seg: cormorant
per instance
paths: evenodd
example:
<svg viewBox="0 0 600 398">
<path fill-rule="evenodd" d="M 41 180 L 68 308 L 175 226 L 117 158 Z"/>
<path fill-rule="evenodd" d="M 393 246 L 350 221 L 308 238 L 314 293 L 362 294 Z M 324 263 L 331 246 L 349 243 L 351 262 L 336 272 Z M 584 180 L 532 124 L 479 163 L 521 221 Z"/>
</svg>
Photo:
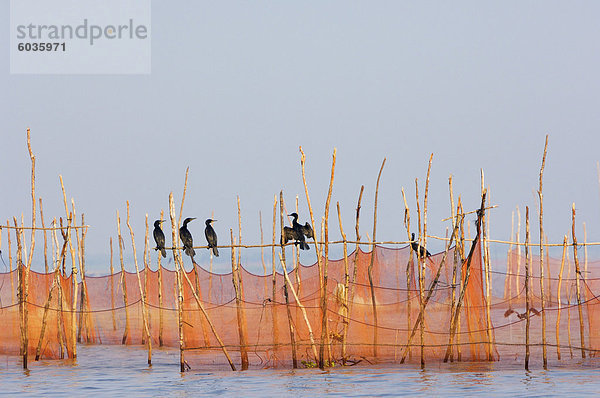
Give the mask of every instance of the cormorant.
<svg viewBox="0 0 600 398">
<path fill-rule="evenodd" d="M 303 226 L 297 222 L 298 218 L 298 213 L 292 213 L 288 215 L 293 217 L 292 228 L 293 233 L 296 244 L 300 244 L 300 249 L 305 250 L 309 250 L 309 245 L 305 241 L 305 236 L 311 238 L 314 236 L 314 233 L 311 226 L 307 223 Z"/>
<path fill-rule="evenodd" d="M 183 223 L 183 226 L 179 229 L 180 238 L 183 243 L 184 251 L 187 255 L 193 258 L 195 254 L 193 247 L 193 239 L 191 234 L 187 228 L 188 223 L 196 218 L 186 218 Z"/>
<path fill-rule="evenodd" d="M 219 255 L 217 247 L 217 236 L 211 224 L 213 222 L 218 220 L 207 219 L 205 222 L 206 226 L 205 231 L 205 236 L 208 243 L 208 247 L 209 251 L 212 248 L 213 253 L 217 258 Z"/>
<path fill-rule="evenodd" d="M 165 241 L 165 237 L 163 232 L 161 228 L 161 223 L 165 221 L 163 220 L 156 220 L 154 223 L 154 229 L 153 234 L 156 245 L 155 250 L 160 250 L 163 257 L 166 258 Z"/>
<path fill-rule="evenodd" d="M 422 246 L 417 243 L 415 239 L 415 233 L 412 233 L 411 242 L 412 240 L 411 245 L 412 249 L 416 252 L 419 257 L 430 257 L 431 253 L 428 251 Z"/>
</svg>

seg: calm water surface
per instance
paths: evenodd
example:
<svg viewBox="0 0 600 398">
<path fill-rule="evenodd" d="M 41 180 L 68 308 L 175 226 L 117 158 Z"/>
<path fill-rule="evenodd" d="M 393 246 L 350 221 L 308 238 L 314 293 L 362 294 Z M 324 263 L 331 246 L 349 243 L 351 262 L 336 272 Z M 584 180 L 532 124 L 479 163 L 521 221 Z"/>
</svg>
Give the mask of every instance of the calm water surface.
<svg viewBox="0 0 600 398">
<path fill-rule="evenodd" d="M 591 396 L 600 394 L 600 362 L 596 360 L 581 361 L 544 371 L 535 363 L 536 369 L 529 372 L 523 371 L 521 362 L 484 364 L 460 363 L 440 365 L 431 363 L 425 371 L 411 365 L 337 367 L 324 372 L 317 369 L 287 370 L 253 370 L 242 372 L 204 369 L 194 369 L 181 375 L 178 370 L 178 352 L 174 350 L 154 350 L 153 355 L 153 367 L 145 366 L 146 352 L 138 347 L 106 346 L 79 346 L 77 363 L 66 361 L 44 361 L 32 364 L 29 371 L 23 371 L 14 357 L 1 357 L 0 370 L 0 394 L 30 396 L 64 396 L 68 394 L 78 396 L 105 395 L 150 396 L 227 396 L 250 397 L 287 396 L 320 396 L 324 395 L 345 396 L 469 396 L 476 395 L 505 396 Z"/>
</svg>

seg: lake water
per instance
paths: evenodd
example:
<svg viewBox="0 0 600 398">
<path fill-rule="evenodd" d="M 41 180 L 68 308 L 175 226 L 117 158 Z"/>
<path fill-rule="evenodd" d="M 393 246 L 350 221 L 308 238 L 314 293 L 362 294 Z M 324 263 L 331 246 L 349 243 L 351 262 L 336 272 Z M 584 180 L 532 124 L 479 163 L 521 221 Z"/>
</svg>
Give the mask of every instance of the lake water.
<svg viewBox="0 0 600 398">
<path fill-rule="evenodd" d="M 227 396 L 250 397 L 289 396 L 320 396 L 326 394 L 336 396 L 461 396 L 484 395 L 505 396 L 583 396 L 597 395 L 600 390 L 600 363 L 597 359 L 572 361 L 567 365 L 554 366 L 548 371 L 536 368 L 528 372 L 522 369 L 522 362 L 429 364 L 425 370 L 409 365 L 335 367 L 325 371 L 317 369 L 267 369 L 231 372 L 222 370 L 212 372 L 210 368 L 193 369 L 183 374 L 179 373 L 178 351 L 173 349 L 154 349 L 153 354 L 153 367 L 145 367 L 146 351 L 139 347 L 123 346 L 82 346 L 78 347 L 78 361 L 48 361 L 32 362 L 29 371 L 22 370 L 16 357 L 1 357 L 0 370 L 0 394 L 31 396 L 93 396 L 119 395 L 136 396 Z"/>
</svg>

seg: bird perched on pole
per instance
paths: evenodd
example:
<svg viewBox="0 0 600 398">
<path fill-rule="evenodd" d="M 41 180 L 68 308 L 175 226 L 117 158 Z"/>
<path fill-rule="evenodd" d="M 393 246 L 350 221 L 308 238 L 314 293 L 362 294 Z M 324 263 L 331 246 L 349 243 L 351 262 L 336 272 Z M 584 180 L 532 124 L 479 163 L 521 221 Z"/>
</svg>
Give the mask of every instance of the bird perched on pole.
<svg viewBox="0 0 600 398">
<path fill-rule="evenodd" d="M 161 224 L 165 221 L 163 220 L 156 220 L 154 223 L 154 227 L 153 234 L 156 245 L 155 250 L 160 250 L 161 253 L 164 258 L 166 258 L 165 241 L 165 236 L 161 228 Z"/>
<path fill-rule="evenodd" d="M 219 255 L 217 247 L 217 237 L 216 233 L 211 224 L 211 223 L 216 221 L 218 220 L 207 219 L 205 222 L 206 225 L 205 230 L 205 236 L 208 243 L 208 247 L 209 251 L 212 247 L 212 251 L 215 256 L 218 257 Z"/>
<path fill-rule="evenodd" d="M 195 252 L 193 248 L 193 240 L 192 236 L 187 227 L 187 224 L 196 218 L 186 218 L 184 221 L 182 226 L 179 231 L 181 241 L 183 242 L 183 248 L 185 253 L 193 259 Z"/>
<path fill-rule="evenodd" d="M 312 228 L 308 222 L 302 225 L 297 222 L 298 218 L 298 213 L 292 213 L 287 216 L 293 217 L 292 227 L 284 227 L 283 236 L 283 243 L 286 243 L 291 240 L 295 240 L 295 244 L 300 246 L 300 249 L 307 250 L 311 247 L 305 242 L 305 237 L 314 238 L 314 232 Z"/>
<path fill-rule="evenodd" d="M 412 233 L 411 241 L 411 246 L 412 248 L 419 257 L 423 257 L 423 258 L 432 256 L 430 255 L 432 254 L 428 251 L 415 240 L 415 233 Z"/>
</svg>

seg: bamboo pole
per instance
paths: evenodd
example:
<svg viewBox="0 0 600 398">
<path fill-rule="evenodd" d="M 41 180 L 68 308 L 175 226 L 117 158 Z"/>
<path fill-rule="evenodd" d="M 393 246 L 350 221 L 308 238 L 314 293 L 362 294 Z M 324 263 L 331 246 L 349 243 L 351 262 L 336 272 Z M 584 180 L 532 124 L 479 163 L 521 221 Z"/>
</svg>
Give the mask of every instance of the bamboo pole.
<svg viewBox="0 0 600 398">
<path fill-rule="evenodd" d="M 481 224 L 481 218 L 483 214 L 485 204 L 486 190 L 482 194 L 480 210 L 477 214 L 477 219 L 476 223 L 477 231 L 476 235 L 472 243 L 471 248 L 466 260 L 465 275 L 463 276 L 464 280 L 454 314 L 451 320 L 451 327 L 448 346 L 445 355 L 444 362 L 447 362 L 452 349 L 452 342 L 456 329 L 457 322 L 468 284 L 470 273 L 472 258 L 475 251 L 475 248 L 480 238 Z"/>
<path fill-rule="evenodd" d="M 143 327 L 146 333 L 147 346 L 148 350 L 148 365 L 151 366 L 152 364 L 152 350 L 151 337 L 148 322 L 148 316 L 146 304 L 146 297 L 143 290 L 142 285 L 137 259 L 137 253 L 135 243 L 134 233 L 129 221 L 130 221 L 129 203 L 130 202 L 126 201 L 127 214 L 126 223 L 130 233 L 135 265 L 138 284 L 140 295 L 142 301 L 141 305 L 142 309 Z"/>
<path fill-rule="evenodd" d="M 573 358 L 573 351 L 571 337 L 571 313 L 570 313 L 572 305 L 571 304 L 571 300 L 572 282 L 567 288 L 567 301 L 569 304 L 567 308 L 567 322 L 568 344 L 570 353 L 570 357 Z M 568 251 L 567 253 L 566 259 L 567 263 L 567 280 L 571 281 L 571 268 L 569 256 Z"/>
<path fill-rule="evenodd" d="M 238 218 L 238 244 L 241 245 L 242 243 L 242 231 L 241 212 L 240 199 L 238 194 L 237 198 Z M 237 264 L 241 264 L 241 247 L 239 247 L 237 251 L 238 258 L 237 260 Z"/>
<path fill-rule="evenodd" d="M 164 343 L 163 338 L 164 319 L 163 318 L 163 301 L 162 270 L 162 266 L 161 262 L 162 258 L 160 251 L 157 251 L 158 289 L 159 316 L 159 347 L 162 347 Z M 160 218 L 161 222 L 164 218 L 164 213 L 161 208 L 161 213 Z"/>
<path fill-rule="evenodd" d="M 370 287 L 373 316 L 373 353 L 374 359 L 377 360 L 378 332 L 377 305 L 373 282 L 372 270 L 374 265 L 374 261 L 376 249 L 375 244 L 372 245 L 370 263 L 368 267 L 368 275 Z M 380 179 L 386 160 L 386 158 L 384 158 L 378 174 L 375 193 L 374 206 L 373 240 L 374 243 L 376 240 L 377 208 L 378 191 Z"/>
<path fill-rule="evenodd" d="M 282 257 L 280 252 L 279 256 L 283 271 L 284 277 L 291 291 L 298 306 L 301 310 L 305 322 L 309 331 L 309 337 L 311 344 L 311 346 L 315 360 L 317 360 L 318 356 L 315 342 L 314 335 L 311 325 L 307 316 L 306 310 L 304 306 L 301 302 L 294 288 L 292 283 L 289 278 L 286 267 L 285 262 Z"/>
<path fill-rule="evenodd" d="M 48 269 L 47 250 L 47 235 L 45 227 L 44 217 L 43 214 L 42 199 L 40 196 L 39 200 L 40 210 L 40 219 L 42 224 L 44 239 L 44 259 L 45 273 L 48 273 Z"/>
<path fill-rule="evenodd" d="M 584 241 L 584 274 L 587 278 L 588 272 L 588 261 L 587 238 L 586 223 L 584 222 L 581 224 L 583 225 Z M 587 289 L 583 289 L 583 301 L 587 303 Z"/>
<path fill-rule="evenodd" d="M 232 246 L 231 249 L 231 256 L 232 278 L 235 295 L 237 320 L 238 331 L 240 346 L 241 366 L 243 370 L 247 370 L 249 366 L 247 348 L 247 332 L 244 326 L 243 317 L 242 297 L 241 288 L 241 277 L 239 273 L 239 263 L 236 262 L 236 241 L 233 235 L 232 229 L 230 229 L 231 241 Z"/>
<path fill-rule="evenodd" d="M 337 148 L 334 148 L 332 159 L 331 174 L 327 198 L 325 207 L 324 228 L 325 233 L 324 244 L 324 254 L 323 277 L 323 281 L 322 285 L 323 293 L 321 296 L 321 321 L 321 343 L 319 353 L 319 367 L 323 370 L 327 366 L 331 366 L 331 358 L 329 355 L 325 360 L 325 344 L 329 345 L 329 341 L 327 307 L 328 303 L 327 296 L 328 272 L 329 250 L 328 224 L 329 216 L 329 209 L 333 186 L 335 170 Z"/>
<path fill-rule="evenodd" d="M 114 284 L 113 277 L 114 273 L 113 258 L 113 248 L 112 237 L 109 238 L 110 252 L 110 274 L 111 308 L 111 312 L 113 328 L 113 331 L 117 331 L 116 330 L 115 307 L 114 300 Z"/>
<path fill-rule="evenodd" d="M 178 302 L 179 323 L 180 349 L 180 366 L 181 372 L 185 372 L 184 350 L 183 327 L 182 310 L 183 294 L 181 280 L 181 273 L 185 279 L 186 279 L 198 306 L 209 324 L 212 332 L 229 363 L 231 369 L 235 371 L 235 367 L 224 345 L 206 311 L 195 291 L 192 284 L 184 270 L 182 273 L 183 263 L 180 254 L 177 249 L 177 236 L 178 226 L 175 220 L 175 212 L 172 191 L 169 196 L 169 206 L 172 229 L 173 253 L 175 261 L 176 272 L 178 279 L 178 289 L 179 293 Z"/>
<path fill-rule="evenodd" d="M 544 150 L 539 176 L 539 188 L 538 192 L 540 208 L 539 206 L 540 244 L 539 248 L 540 252 L 540 281 L 541 303 L 542 327 L 542 337 L 543 359 L 543 368 L 547 370 L 547 358 L 546 335 L 546 324 L 545 303 L 544 280 L 544 256 L 543 239 L 544 235 L 543 224 L 543 171 L 544 171 L 548 142 L 548 135 L 546 135 Z"/>
<path fill-rule="evenodd" d="M 123 253 L 124 247 L 124 242 L 121 234 L 120 221 L 119 211 L 117 209 L 117 227 L 119 246 L 120 261 L 121 271 L 121 283 L 122 287 L 124 304 L 125 314 L 125 328 L 124 333 L 122 339 L 122 344 L 126 344 L 128 337 L 130 328 L 130 324 L 128 303 L 128 299 L 126 277 L 126 273 L 124 267 Z"/>
<path fill-rule="evenodd" d="M 580 332 L 581 352 L 582 358 L 586 358 L 585 348 L 584 331 L 583 316 L 581 303 L 580 284 L 581 271 L 580 270 L 578 257 L 577 250 L 577 241 L 575 231 L 575 203 L 573 203 L 572 208 L 572 226 L 573 246 L 574 258 L 576 277 L 576 282 L 577 302 L 579 318 L 580 328 Z"/>
<path fill-rule="evenodd" d="M 92 341 L 94 330 L 91 316 L 91 309 L 89 299 L 89 295 L 87 286 L 87 282 L 82 283 L 85 294 L 85 301 L 84 303 L 88 313 L 85 314 L 86 340 L 88 343 Z M 84 274 L 85 266 L 85 239 L 88 231 L 87 227 L 83 227 L 85 228 L 81 229 L 82 233 L 81 244 L 80 249 L 81 263 L 82 275 Z M 82 213 L 82 227 L 85 223 L 84 213 Z"/>
<path fill-rule="evenodd" d="M 189 165 L 186 169 L 185 179 L 184 183 L 184 187 L 182 197 L 179 216 L 177 225 L 181 225 L 181 221 L 183 212 L 183 207 L 185 199 L 187 188 L 188 175 L 189 171 Z M 173 241 L 176 242 L 178 241 Z"/>
<path fill-rule="evenodd" d="M 517 213 L 517 229 L 516 233 L 517 257 L 517 270 L 515 278 L 515 286 L 519 286 L 519 282 L 521 265 L 521 246 L 520 242 L 521 220 L 521 215 L 519 207 L 517 205 L 516 209 Z M 519 290 L 516 295 L 520 294 Z"/>
<path fill-rule="evenodd" d="M 348 294 L 350 277 L 349 276 L 348 252 L 347 250 L 346 235 L 343 229 L 339 201 L 335 204 L 337 205 L 337 210 L 340 233 L 344 242 L 343 245 L 344 274 L 344 287 L 342 308 L 343 318 L 343 324 L 342 347 L 342 364 L 345 364 L 347 355 L 346 352 L 346 344 L 349 321 Z"/>
<path fill-rule="evenodd" d="M 36 206 L 35 183 L 35 157 L 32 152 L 30 138 L 30 130 L 28 127 L 27 132 L 27 142 L 28 150 L 31 162 L 31 187 L 32 209 L 32 228 L 31 232 L 29 257 L 27 260 L 27 273 L 28 275 L 32 263 L 35 245 L 36 218 Z"/>
<path fill-rule="evenodd" d="M 557 308 L 556 331 L 556 342 L 557 354 L 558 360 L 561 360 L 560 343 L 559 333 L 562 301 L 561 294 L 562 278 L 564 267 L 565 260 L 565 256 L 567 251 L 567 235 L 564 235 L 563 244 L 563 248 L 561 261 L 561 265 L 559 273 L 559 278 L 557 288 Z"/>
<path fill-rule="evenodd" d="M 526 258 L 525 265 L 525 282 L 526 304 L 526 309 L 525 313 L 526 317 L 526 342 L 525 365 L 525 370 L 529 370 L 530 348 L 530 288 L 529 284 L 530 270 L 530 262 L 531 260 L 529 250 L 530 233 L 529 230 L 529 209 L 526 205 L 526 226 L 525 249 L 525 254 Z"/>
<path fill-rule="evenodd" d="M 411 323 L 411 303 L 412 299 L 411 294 L 411 269 L 413 264 L 412 259 L 413 258 L 412 254 L 413 252 L 412 245 L 409 244 L 410 251 L 410 255 L 406 267 L 406 284 L 407 288 L 406 291 L 407 297 L 406 301 L 407 309 L 407 331 L 410 330 Z M 408 207 L 405 192 L 402 186 L 401 191 L 405 209 L 404 214 L 404 224 L 406 228 L 408 241 L 412 240 L 411 239 L 410 224 L 410 212 Z M 409 359 L 412 359 L 412 352 L 410 342 L 410 337 L 407 333 L 407 347 Z"/>
<path fill-rule="evenodd" d="M 62 284 L 59 277 L 59 282 L 58 296 L 57 319 L 57 338 L 60 348 L 59 358 L 64 360 L 64 354 L 66 346 L 66 338 L 64 335 L 63 301 Z M 66 248 L 67 244 L 66 233 L 63 237 L 63 245 L 64 249 L 60 251 L 57 236 L 57 231 L 54 227 L 52 231 L 53 244 L 53 262 L 56 261 L 57 272 L 60 277 L 60 264 L 63 263 L 66 255 Z M 55 216 L 53 219 L 52 225 L 57 226 L 56 217 Z M 64 252 L 61 262 L 60 258 L 60 253 Z M 61 235 L 64 233 L 61 229 Z"/>
<path fill-rule="evenodd" d="M 295 370 L 298 366 L 297 361 L 297 355 L 295 337 L 295 331 L 292 319 L 290 307 L 289 308 L 288 286 L 287 281 L 284 285 L 284 294 L 288 319 L 288 323 L 290 335 L 290 340 L 292 352 L 292 365 Z M 280 213 L 281 253 L 283 261 L 285 261 L 285 246 L 283 242 L 284 215 L 283 195 L 283 191 L 280 191 Z"/>
</svg>

